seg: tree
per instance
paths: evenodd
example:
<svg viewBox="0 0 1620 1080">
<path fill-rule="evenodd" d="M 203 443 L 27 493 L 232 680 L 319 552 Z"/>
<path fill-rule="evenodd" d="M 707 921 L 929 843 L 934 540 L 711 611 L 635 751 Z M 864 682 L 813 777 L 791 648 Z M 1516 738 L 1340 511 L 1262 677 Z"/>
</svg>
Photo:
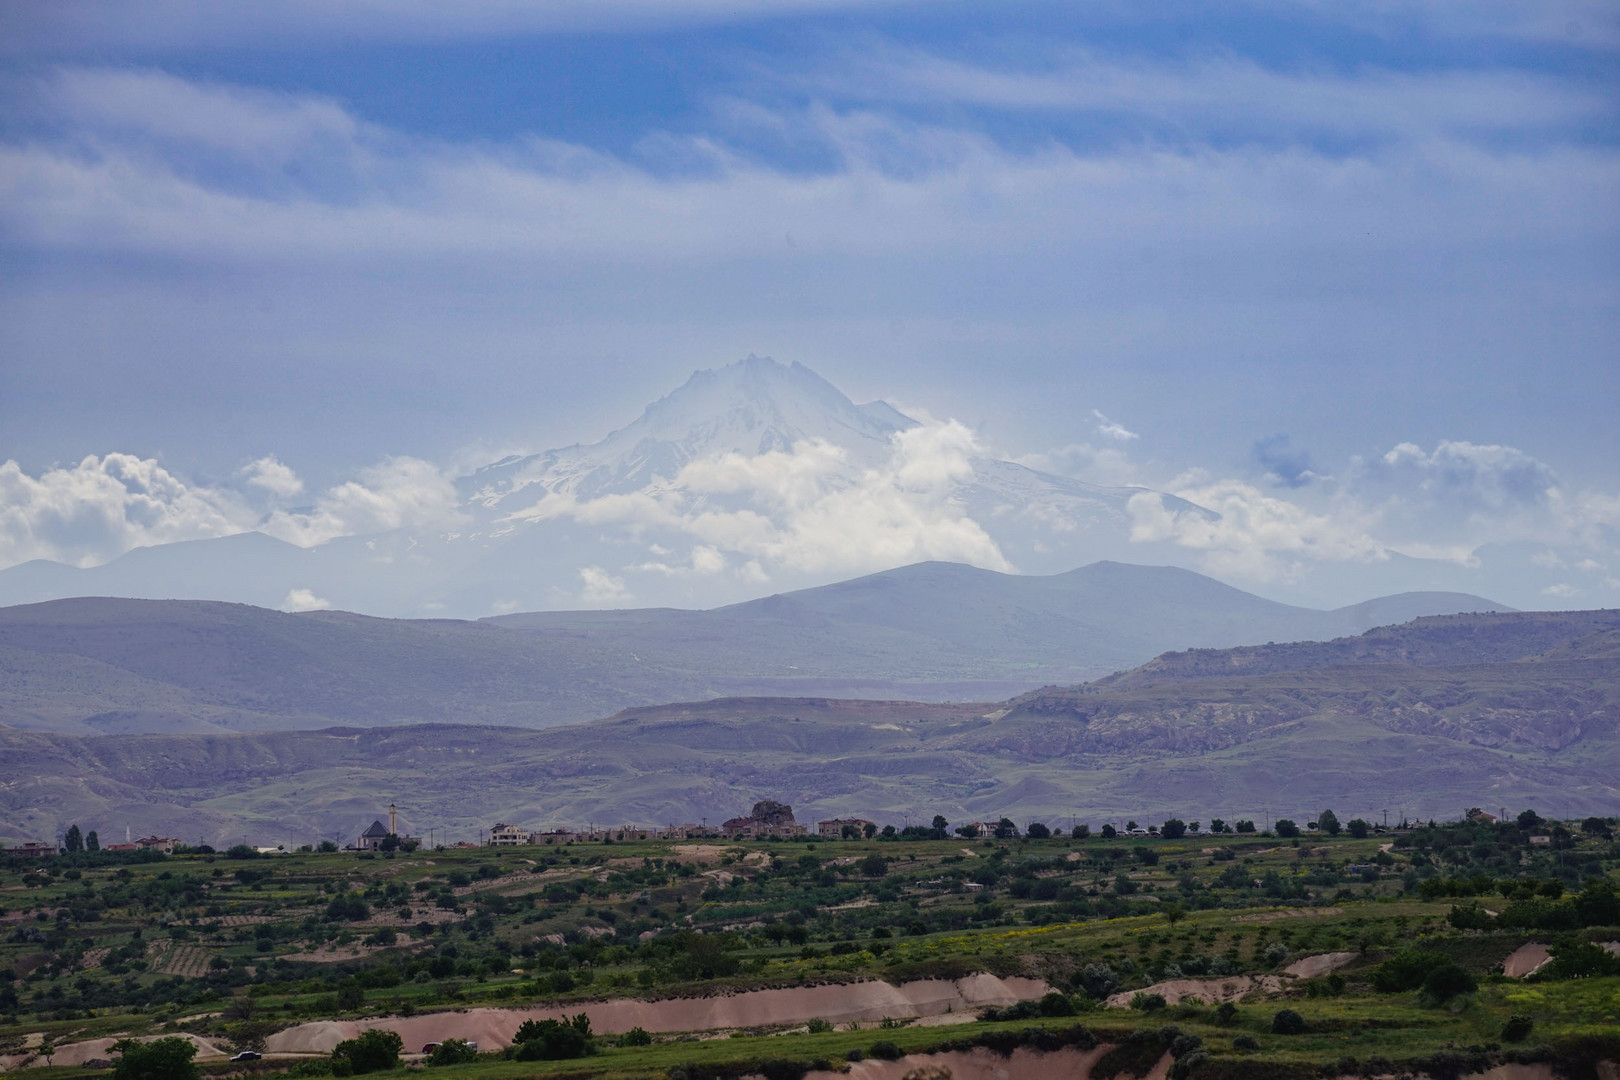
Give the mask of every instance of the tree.
<svg viewBox="0 0 1620 1080">
<path fill-rule="evenodd" d="M 1042 822 L 1032 822 L 1028 827 L 1025 834 L 1031 839 L 1041 840 L 1050 838 L 1051 834 L 1050 828 Z"/>
<path fill-rule="evenodd" d="M 1274 1016 L 1272 1029 L 1273 1033 L 1286 1035 L 1303 1034 L 1307 1029 L 1306 1022 L 1299 1013 L 1291 1009 L 1284 1009 L 1278 1011 Z"/>
<path fill-rule="evenodd" d="M 932 818 L 931 826 L 935 831 L 942 834 L 946 832 L 949 824 L 946 818 L 943 815 L 937 814 Z"/>
<path fill-rule="evenodd" d="M 1254 821 L 1245 819 L 1240 819 L 1235 822 L 1234 830 L 1237 834 L 1255 833 L 1256 829 Z"/>
<path fill-rule="evenodd" d="M 874 823 L 868 822 L 862 827 L 865 838 L 870 839 L 876 835 L 877 831 L 877 827 Z"/>
<path fill-rule="evenodd" d="M 1001 817 L 995 827 L 994 834 L 997 839 L 1008 839 L 1016 837 L 1019 833 L 1016 825 L 1010 818 Z"/>
<path fill-rule="evenodd" d="M 1128 831 L 1132 831 L 1138 828 L 1138 823 L 1134 820 L 1128 820 L 1126 827 Z"/>
<path fill-rule="evenodd" d="M 1086 824 L 1078 824 L 1073 827 L 1071 834 L 1074 839 L 1079 840 L 1089 839 L 1090 833 L 1090 827 Z"/>
<path fill-rule="evenodd" d="M 1111 823 L 1102 825 L 1100 836 L 1104 839 L 1115 839 L 1117 836 L 1117 830 Z"/>
<path fill-rule="evenodd" d="M 466 1040 L 455 1038 L 447 1038 L 440 1042 L 426 1059 L 429 1066 L 444 1066 L 465 1064 L 477 1060 L 478 1052 Z"/>
<path fill-rule="evenodd" d="M 1525 809 L 1518 814 L 1516 820 L 1517 825 L 1521 830 L 1529 832 L 1541 827 L 1544 823 L 1540 816 L 1532 809 Z"/>
<path fill-rule="evenodd" d="M 1177 839 L 1183 837 L 1186 832 L 1186 824 L 1180 819 L 1173 818 L 1164 822 L 1160 830 L 1160 835 L 1167 839 Z"/>
<path fill-rule="evenodd" d="M 864 876 L 881 878 L 887 873 L 889 866 L 888 861 L 881 855 L 874 853 L 867 856 L 858 864 L 861 872 Z"/>
<path fill-rule="evenodd" d="M 88 852 L 99 852 L 101 847 L 98 834 L 96 830 L 90 830 L 85 838 L 85 850 Z"/>
<path fill-rule="evenodd" d="M 1213 818 L 1210 822 L 1210 832 L 1214 834 L 1219 834 L 1227 831 L 1226 824 L 1222 818 Z"/>
<path fill-rule="evenodd" d="M 1185 917 L 1185 909 L 1178 904 L 1169 904 L 1162 908 L 1163 913 L 1166 917 L 1169 924 L 1172 928 L 1182 919 Z"/>
<path fill-rule="evenodd" d="M 131 1039 L 119 1040 L 111 1049 L 122 1054 L 113 1071 L 114 1080 L 198 1080 L 199 1071 L 192 1059 L 197 1051 L 196 1045 L 189 1040 L 178 1036 L 171 1036 L 144 1043 Z"/>
<path fill-rule="evenodd" d="M 1321 831 L 1330 836 L 1337 836 L 1342 831 L 1342 827 L 1335 813 L 1330 809 L 1325 809 L 1318 815 L 1318 824 Z"/>
<path fill-rule="evenodd" d="M 1610 835 L 1610 830 L 1607 822 L 1601 817 L 1592 816 L 1585 819 L 1582 823 L 1582 830 L 1585 834 L 1606 837 Z"/>
<path fill-rule="evenodd" d="M 339 1062 L 346 1064 L 352 1073 L 356 1075 L 372 1072 L 391 1070 L 399 1066 L 399 1056 L 403 1048 L 403 1042 L 400 1034 L 382 1029 L 371 1029 L 360 1034 L 357 1038 L 340 1042 L 332 1053 L 335 1076 Z"/>
<path fill-rule="evenodd" d="M 1300 829 L 1296 823 L 1289 819 L 1279 819 L 1274 826 L 1274 831 L 1278 837 L 1287 838 L 1296 838 L 1300 836 Z"/>
<path fill-rule="evenodd" d="M 317 845 L 316 850 L 321 853 L 334 853 L 338 851 L 338 846 L 334 841 L 328 840 L 323 840 Z"/>
<path fill-rule="evenodd" d="M 976 825 L 969 825 L 960 826 L 955 829 L 956 834 L 966 839 L 976 839 L 980 833 Z"/>
<path fill-rule="evenodd" d="M 1353 818 L 1346 825 L 1347 830 L 1353 838 L 1360 839 L 1364 839 L 1370 833 L 1371 827 L 1369 823 L 1363 819 L 1359 818 Z"/>
<path fill-rule="evenodd" d="M 80 827 L 73 823 L 67 831 L 64 840 L 64 848 L 69 853 L 76 853 L 82 851 L 84 846 Z"/>
<path fill-rule="evenodd" d="M 524 1021 L 514 1036 L 514 1057 L 520 1060 L 560 1060 L 583 1057 L 593 1053 L 595 1048 L 589 1017 L 583 1012 L 564 1022 L 548 1019 Z"/>
</svg>

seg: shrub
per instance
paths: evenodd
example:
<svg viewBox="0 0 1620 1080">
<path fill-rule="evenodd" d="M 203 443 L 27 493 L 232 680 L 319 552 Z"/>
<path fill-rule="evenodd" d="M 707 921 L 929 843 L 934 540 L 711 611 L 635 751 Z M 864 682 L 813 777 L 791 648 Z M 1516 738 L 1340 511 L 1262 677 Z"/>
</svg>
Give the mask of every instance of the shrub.
<svg viewBox="0 0 1620 1080">
<path fill-rule="evenodd" d="M 399 1062 L 399 1055 L 403 1048 L 403 1041 L 397 1033 L 379 1029 L 364 1031 L 357 1038 L 340 1042 L 332 1053 L 334 1075 L 360 1074 L 397 1068 Z M 346 1068 L 348 1073 L 341 1073 L 339 1068 Z"/>
<path fill-rule="evenodd" d="M 1620 959 L 1594 943 L 1565 941 L 1554 944 L 1549 950 L 1550 962 L 1535 975 L 1538 980 L 1582 978 L 1620 974 Z"/>
<path fill-rule="evenodd" d="M 1430 970 L 1423 983 L 1423 992 L 1425 997 L 1437 1003 L 1444 1003 L 1463 993 L 1470 993 L 1477 990 L 1477 983 L 1473 976 L 1454 962 Z"/>
<path fill-rule="evenodd" d="M 596 1050 L 588 1016 L 581 1012 L 564 1023 L 550 1019 L 524 1021 L 514 1035 L 511 1056 L 520 1061 L 572 1059 L 587 1056 Z"/>
<path fill-rule="evenodd" d="M 1506 1042 L 1519 1042 L 1528 1037 L 1534 1026 L 1534 1022 L 1530 1017 L 1520 1014 L 1512 1014 L 1504 1024 L 1501 1034 L 1502 1040 Z"/>
<path fill-rule="evenodd" d="M 620 1036 L 617 1043 L 623 1047 L 649 1046 L 653 1041 L 652 1035 L 638 1025 Z"/>
<path fill-rule="evenodd" d="M 1233 1040 L 1233 1047 L 1237 1050 L 1249 1052 L 1257 1051 L 1261 1048 L 1258 1042 L 1253 1036 L 1246 1034 L 1237 1035 Z"/>
<path fill-rule="evenodd" d="M 431 1066 L 443 1066 L 463 1064 L 477 1060 L 477 1051 L 464 1039 L 448 1038 L 439 1043 L 427 1058 L 427 1064 Z"/>
<path fill-rule="evenodd" d="M 1129 1003 L 1130 1008 L 1146 1012 L 1152 1012 L 1166 1008 L 1167 1002 L 1163 995 L 1158 993 L 1146 994 L 1148 993 L 1139 992 L 1133 995 Z"/>
<path fill-rule="evenodd" d="M 898 1060 L 905 1055 L 900 1047 L 892 1041 L 886 1040 L 880 1040 L 873 1043 L 868 1049 L 867 1053 L 873 1058 L 890 1061 Z"/>
<path fill-rule="evenodd" d="M 808 1031 L 812 1034 L 817 1034 L 829 1032 L 833 1030 L 833 1026 L 831 1022 L 821 1018 L 812 1018 L 808 1023 Z"/>
<path fill-rule="evenodd" d="M 1043 996 L 1039 1002 L 1039 1014 L 1046 1017 L 1060 1017 L 1076 1015 L 1077 1010 L 1067 995 L 1057 991 L 1052 991 Z"/>
<path fill-rule="evenodd" d="M 113 1071 L 114 1080 L 197 1080 L 200 1071 L 192 1060 L 196 1053 L 196 1046 L 190 1040 L 178 1037 L 167 1037 L 143 1044 L 127 1038 L 115 1044 L 113 1048 L 122 1054 Z"/>
<path fill-rule="evenodd" d="M 1274 1034 L 1290 1035 L 1303 1034 L 1307 1029 L 1307 1025 L 1303 1017 L 1293 1009 L 1282 1009 L 1276 1013 L 1273 1020 L 1272 1029 Z"/>
<path fill-rule="evenodd" d="M 1371 973 L 1370 979 L 1374 989 L 1381 993 L 1394 993 L 1416 989 L 1422 986 L 1432 971 L 1454 963 L 1443 954 L 1427 950 L 1415 949 L 1405 949 L 1379 964 Z"/>
</svg>

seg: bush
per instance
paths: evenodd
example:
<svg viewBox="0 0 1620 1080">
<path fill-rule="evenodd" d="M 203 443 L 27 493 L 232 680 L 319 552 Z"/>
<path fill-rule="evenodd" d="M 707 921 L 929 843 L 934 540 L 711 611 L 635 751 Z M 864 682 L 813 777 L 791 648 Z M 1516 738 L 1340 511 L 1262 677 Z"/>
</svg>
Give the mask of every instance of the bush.
<svg viewBox="0 0 1620 1080">
<path fill-rule="evenodd" d="M 588 1016 L 581 1012 L 565 1023 L 549 1019 L 525 1021 L 514 1035 L 511 1056 L 520 1061 L 572 1059 L 587 1056 L 596 1050 Z"/>
<path fill-rule="evenodd" d="M 1233 1047 L 1237 1050 L 1249 1052 L 1257 1051 L 1261 1048 L 1258 1042 L 1253 1036 L 1246 1034 L 1237 1035 L 1233 1040 Z"/>
<path fill-rule="evenodd" d="M 813 1018 L 808 1022 L 808 1032 L 812 1034 L 819 1034 L 829 1032 L 833 1030 L 833 1026 L 831 1022 L 819 1017 Z"/>
<path fill-rule="evenodd" d="M 1043 996 L 1039 1002 L 1039 1014 L 1046 1017 L 1062 1017 L 1076 1015 L 1077 1010 L 1067 995 L 1057 991 L 1052 991 Z"/>
<path fill-rule="evenodd" d="M 619 1037 L 618 1044 L 622 1047 L 634 1047 L 651 1045 L 653 1041 L 652 1035 L 638 1025 Z"/>
<path fill-rule="evenodd" d="M 1533 1029 L 1534 1023 L 1530 1017 L 1520 1014 L 1512 1014 L 1504 1024 L 1501 1034 L 1502 1040 L 1506 1042 L 1519 1042 L 1527 1038 Z"/>
<path fill-rule="evenodd" d="M 1424 996 L 1436 1003 L 1444 1003 L 1461 994 L 1474 992 L 1477 988 L 1477 983 L 1473 976 L 1454 962 L 1430 970 L 1423 983 Z"/>
<path fill-rule="evenodd" d="M 1449 965 L 1455 966 L 1448 956 L 1433 951 L 1417 949 L 1407 949 L 1399 952 L 1376 967 L 1371 973 L 1370 978 L 1373 988 L 1379 993 L 1394 993 L 1417 989 L 1422 986 L 1431 972 Z"/>
<path fill-rule="evenodd" d="M 879 1040 L 869 1047 L 867 1053 L 873 1058 L 890 1061 L 898 1060 L 905 1055 L 900 1047 L 892 1041 L 886 1040 Z"/>
<path fill-rule="evenodd" d="M 332 1053 L 334 1075 L 357 1075 L 396 1068 L 399 1064 L 399 1056 L 403 1048 L 403 1041 L 397 1033 L 379 1029 L 364 1031 L 357 1038 L 340 1042 Z M 348 1073 L 340 1072 L 340 1068 L 346 1068 Z"/>
<path fill-rule="evenodd" d="M 1139 991 L 1131 997 L 1129 1004 L 1130 1008 L 1146 1012 L 1153 1012 L 1166 1008 L 1167 1002 L 1163 995 L 1158 993 L 1147 994 Z"/>
<path fill-rule="evenodd" d="M 192 1060 L 196 1053 L 196 1046 L 190 1040 L 178 1037 L 165 1037 L 145 1044 L 127 1038 L 115 1044 L 112 1049 L 122 1054 L 113 1071 L 114 1080 L 197 1080 L 200 1071 Z"/>
<path fill-rule="evenodd" d="M 1304 1034 L 1308 1028 L 1303 1016 L 1291 1009 L 1282 1009 L 1275 1014 L 1272 1026 L 1273 1034 L 1289 1035 Z"/>
<path fill-rule="evenodd" d="M 1575 942 L 1567 939 L 1556 943 L 1549 949 L 1550 961 L 1533 976 L 1537 981 L 1554 980 L 1620 975 L 1620 957 L 1614 956 L 1598 945 L 1588 942 Z"/>
<path fill-rule="evenodd" d="M 431 1066 L 443 1066 L 463 1064 L 477 1060 L 477 1051 L 464 1039 L 448 1038 L 439 1043 L 427 1058 L 427 1064 Z"/>
</svg>

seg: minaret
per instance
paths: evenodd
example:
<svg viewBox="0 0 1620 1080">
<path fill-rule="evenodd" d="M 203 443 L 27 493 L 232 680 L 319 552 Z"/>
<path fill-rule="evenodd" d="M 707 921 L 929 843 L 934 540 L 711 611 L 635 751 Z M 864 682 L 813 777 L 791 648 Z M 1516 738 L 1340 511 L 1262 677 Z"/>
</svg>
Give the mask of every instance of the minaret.
<svg viewBox="0 0 1620 1080">
<path fill-rule="evenodd" d="M 391 803 L 389 810 L 390 817 L 389 828 L 390 834 L 397 836 L 396 820 L 397 816 L 397 810 L 395 805 Z"/>
</svg>

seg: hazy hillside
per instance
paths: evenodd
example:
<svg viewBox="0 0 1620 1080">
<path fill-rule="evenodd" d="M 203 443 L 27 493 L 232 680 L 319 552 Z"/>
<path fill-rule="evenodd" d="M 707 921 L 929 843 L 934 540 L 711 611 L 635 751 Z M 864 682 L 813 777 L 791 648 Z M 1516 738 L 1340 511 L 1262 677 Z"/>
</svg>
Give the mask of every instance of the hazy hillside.
<svg viewBox="0 0 1620 1080">
<path fill-rule="evenodd" d="M 1427 620 L 1370 636 L 1373 643 L 1394 640 L 1420 663 L 1403 662 L 1357 638 L 1317 647 L 1334 664 L 1283 668 L 1290 645 L 1198 654 L 1212 663 L 1242 655 L 1264 671 L 1151 681 L 1135 677 L 1026 695 L 997 707 L 809 698 L 739 699 L 638 707 L 602 721 L 539 732 L 491 726 L 433 725 L 252 734 L 82 737 L 18 731 L 0 732 L 8 783 L 0 788 L 0 836 L 35 839 L 76 820 L 112 832 L 155 828 L 213 837 L 251 835 L 269 841 L 352 834 L 394 800 L 412 827 L 474 831 L 498 819 L 534 826 L 611 822 L 658 823 L 730 816 L 762 796 L 785 799 L 807 820 L 840 813 L 922 822 L 938 811 L 952 818 L 1127 815 L 1149 820 L 1312 813 L 1326 803 L 1346 814 L 1455 815 L 1464 805 L 1531 807 L 1564 815 L 1607 812 L 1620 800 L 1620 664 L 1615 649 L 1614 612 L 1548 615 L 1508 613 Z"/>
<path fill-rule="evenodd" d="M 597 718 L 637 704 L 736 695 L 822 695 L 940 700 L 997 700 L 1044 684 L 1079 681 L 1138 664 L 1167 649 L 1330 636 L 1362 629 L 1362 620 L 1390 613 L 1490 609 L 1491 602 L 1460 594 L 1410 594 L 1328 613 L 1273 603 L 1184 570 L 1103 563 L 1047 578 L 999 574 L 954 564 L 930 563 L 712 611 L 642 610 L 515 615 L 481 622 L 381 619 L 336 612 L 286 613 L 237 604 L 84 598 L 0 609 L 0 725 L 83 734 L 271 730 L 416 722 L 489 723 L 542 727 Z"/>
</svg>

